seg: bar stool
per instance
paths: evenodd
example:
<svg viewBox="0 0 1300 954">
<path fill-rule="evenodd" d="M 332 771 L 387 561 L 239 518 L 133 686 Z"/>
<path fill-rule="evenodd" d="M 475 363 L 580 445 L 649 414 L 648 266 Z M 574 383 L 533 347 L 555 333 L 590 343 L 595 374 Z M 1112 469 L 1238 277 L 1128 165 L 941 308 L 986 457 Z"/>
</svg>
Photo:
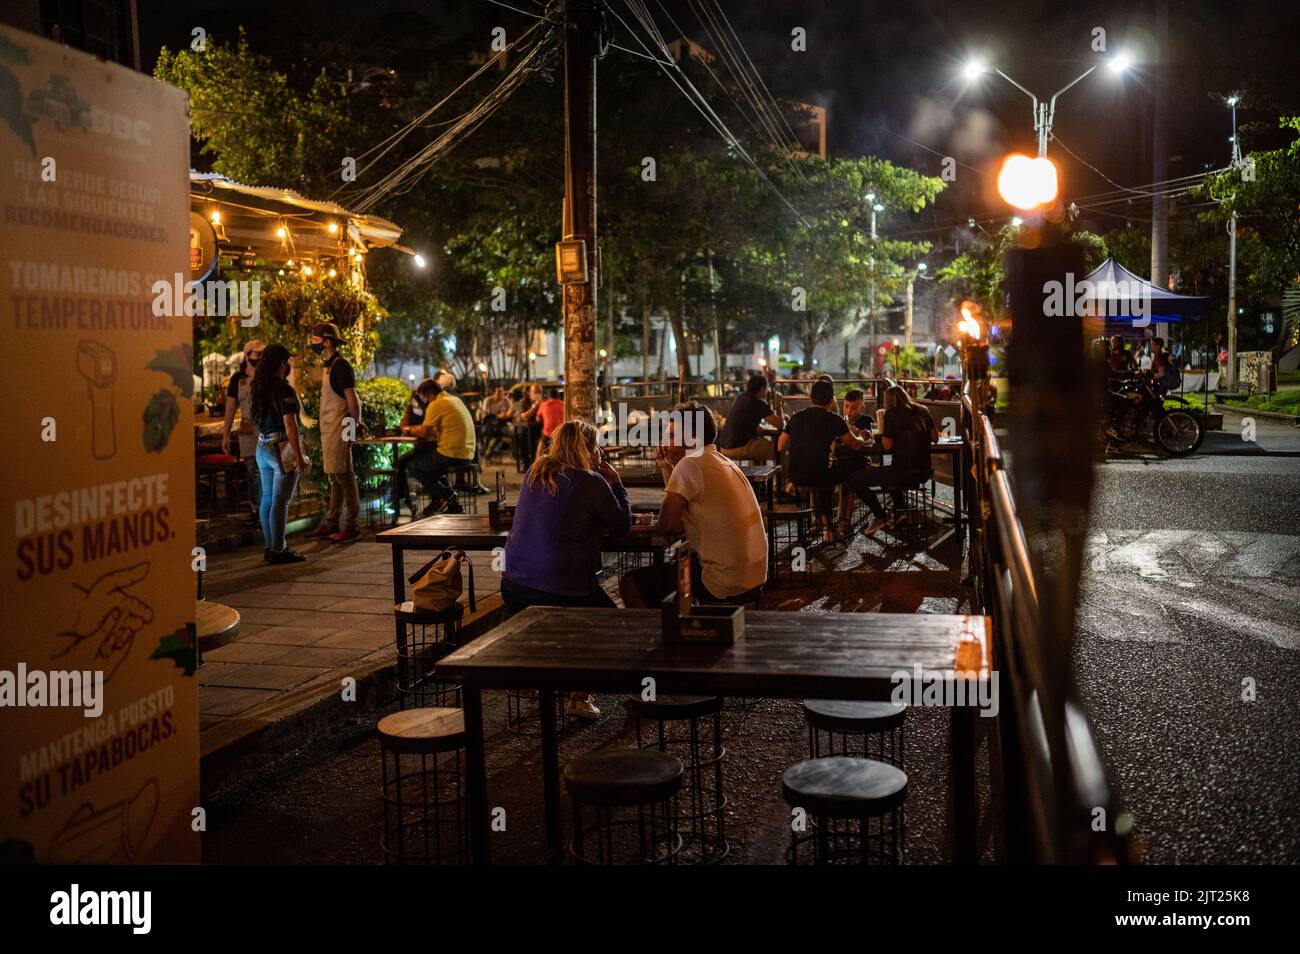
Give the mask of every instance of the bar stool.
<svg viewBox="0 0 1300 954">
<path fill-rule="evenodd" d="M 836 532 L 838 508 L 837 504 L 839 488 L 833 487 L 813 487 L 796 485 L 796 492 L 800 498 L 802 506 L 811 510 L 814 516 L 814 523 L 818 532 L 810 535 L 810 545 L 829 545 L 836 542 Z"/>
<path fill-rule="evenodd" d="M 424 706 L 460 706 L 461 683 L 438 680 L 435 665 L 457 647 L 464 606 L 458 603 L 445 610 L 435 613 L 416 610 L 406 611 L 399 606 L 394 607 L 396 627 L 396 666 L 399 703 L 402 709 Z"/>
<path fill-rule="evenodd" d="M 507 715 L 506 725 L 508 730 L 523 735 L 540 734 L 540 720 L 534 720 L 533 716 L 539 716 L 539 696 L 537 690 L 506 689 Z M 552 717 L 555 721 L 556 732 L 568 728 L 569 718 L 565 712 L 566 692 L 554 691 L 553 696 L 555 710 Z"/>
<path fill-rule="evenodd" d="M 477 462 L 471 461 L 451 465 L 448 470 L 447 477 L 454 492 L 462 511 L 467 514 L 478 514 L 478 492 L 480 468 Z"/>
<path fill-rule="evenodd" d="M 466 742 L 462 709 L 438 707 L 406 710 L 386 716 L 378 725 L 383 772 L 384 832 L 380 845 L 387 863 L 462 864 L 469 862 L 468 816 L 463 759 Z"/>
<path fill-rule="evenodd" d="M 788 861 L 798 865 L 800 856 L 811 846 L 812 864 L 903 864 L 905 831 L 901 810 L 905 800 L 908 778 L 901 769 L 880 761 L 842 756 L 832 756 L 802 761 L 786 769 L 783 775 L 783 794 L 789 807 L 804 812 L 802 831 L 797 823 L 800 819 L 792 814 L 792 830 Z"/>
<path fill-rule="evenodd" d="M 804 700 L 803 708 L 809 734 L 809 757 L 814 758 L 831 755 L 856 755 L 879 760 L 905 770 L 904 753 L 906 707 L 887 702 L 867 702 L 836 700 Z"/>
<path fill-rule="evenodd" d="M 361 503 L 367 529 L 379 529 L 393 526 L 397 523 L 398 513 L 390 513 L 394 472 L 390 469 L 369 471 L 361 480 Z"/>
<path fill-rule="evenodd" d="M 583 755 L 564 766 L 564 783 L 573 805 L 573 837 L 570 851 L 579 864 L 675 864 L 683 839 L 674 827 L 675 801 L 683 779 L 683 764 L 677 757 L 652 749 L 611 749 Z"/>
<path fill-rule="evenodd" d="M 685 767 L 684 781 L 677 802 L 678 812 L 674 818 L 675 827 L 684 839 L 683 860 L 697 864 L 716 864 L 727 856 L 730 848 L 725 835 L 725 809 L 728 803 L 723 786 L 723 766 L 727 751 L 723 744 L 721 718 L 723 702 L 720 697 L 661 696 L 650 702 L 635 696 L 628 696 L 624 702 L 634 721 L 638 750 L 650 747 L 679 756 Z M 669 723 L 686 724 L 685 736 L 669 732 Z M 647 742 L 643 736 L 643 722 L 654 725 L 653 737 Z M 700 731 L 703 719 L 712 722 L 711 734 L 707 725 Z"/>
<path fill-rule="evenodd" d="M 808 507 L 799 507 L 791 509 L 769 509 L 765 515 L 769 523 L 769 566 L 771 570 L 771 580 L 774 586 L 789 585 L 806 585 L 811 582 L 811 570 L 808 559 L 810 529 L 813 522 L 813 510 Z M 795 570 L 793 550 L 797 547 L 803 548 L 802 567 Z"/>
</svg>

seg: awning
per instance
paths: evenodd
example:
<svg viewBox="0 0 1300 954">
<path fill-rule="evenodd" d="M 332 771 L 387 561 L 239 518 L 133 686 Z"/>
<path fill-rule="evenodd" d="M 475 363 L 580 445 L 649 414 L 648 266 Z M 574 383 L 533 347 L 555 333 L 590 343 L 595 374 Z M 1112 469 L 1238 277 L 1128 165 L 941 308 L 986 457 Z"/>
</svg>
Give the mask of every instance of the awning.
<svg viewBox="0 0 1300 954">
<path fill-rule="evenodd" d="M 1114 323 L 1119 326 L 1160 322 L 1167 323 L 1202 317 L 1209 311 L 1210 299 L 1206 297 L 1180 295 L 1156 285 L 1136 275 L 1112 259 L 1109 259 L 1078 283 L 1081 288 L 1087 282 L 1089 310 L 1096 319 L 1104 318 L 1108 328 Z"/>
</svg>

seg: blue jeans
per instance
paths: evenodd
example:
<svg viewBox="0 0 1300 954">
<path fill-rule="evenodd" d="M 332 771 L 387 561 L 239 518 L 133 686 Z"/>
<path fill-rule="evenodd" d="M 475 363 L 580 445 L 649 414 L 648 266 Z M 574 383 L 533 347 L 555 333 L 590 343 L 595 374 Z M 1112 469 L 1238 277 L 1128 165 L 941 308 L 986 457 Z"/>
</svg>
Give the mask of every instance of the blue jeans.
<svg viewBox="0 0 1300 954">
<path fill-rule="evenodd" d="M 243 459 L 246 470 L 248 491 L 251 507 L 255 515 L 260 517 L 261 501 L 261 483 L 260 466 L 255 452 Z"/>
<path fill-rule="evenodd" d="M 298 481 L 298 471 L 283 472 L 280 460 L 279 445 L 258 444 L 256 456 L 261 479 L 260 521 L 267 549 L 278 552 L 286 549 L 285 534 L 289 506 Z"/>
</svg>

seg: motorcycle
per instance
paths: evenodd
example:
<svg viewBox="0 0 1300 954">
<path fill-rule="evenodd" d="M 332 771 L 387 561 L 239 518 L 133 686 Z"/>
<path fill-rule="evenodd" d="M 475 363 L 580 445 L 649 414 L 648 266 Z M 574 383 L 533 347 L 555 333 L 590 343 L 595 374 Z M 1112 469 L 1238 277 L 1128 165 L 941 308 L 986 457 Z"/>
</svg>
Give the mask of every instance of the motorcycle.
<svg viewBox="0 0 1300 954">
<path fill-rule="evenodd" d="M 1180 395 L 1164 396 L 1149 376 L 1144 374 L 1113 387 L 1113 392 L 1123 396 L 1128 404 L 1112 416 L 1106 436 L 1117 443 L 1139 440 L 1156 446 L 1171 456 L 1181 457 L 1192 453 L 1198 449 L 1204 437 L 1204 426 L 1201 414 L 1193 405 Z M 1180 406 L 1169 408 L 1166 402 L 1174 402 Z"/>
</svg>

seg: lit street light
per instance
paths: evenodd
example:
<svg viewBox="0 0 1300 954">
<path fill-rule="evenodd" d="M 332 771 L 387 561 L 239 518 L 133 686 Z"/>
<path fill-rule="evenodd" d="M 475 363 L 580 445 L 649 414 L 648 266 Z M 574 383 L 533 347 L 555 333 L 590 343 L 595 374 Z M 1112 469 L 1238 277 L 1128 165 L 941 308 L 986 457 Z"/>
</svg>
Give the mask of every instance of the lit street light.
<svg viewBox="0 0 1300 954">
<path fill-rule="evenodd" d="M 1034 129 L 1038 137 L 1038 157 L 1046 157 L 1048 144 L 1051 134 L 1057 98 L 1092 73 L 1100 63 L 1090 67 L 1051 96 L 1049 101 L 1041 102 L 1036 95 L 996 67 L 989 68 L 975 58 L 966 63 L 961 72 L 971 82 L 985 72 L 993 72 L 1029 97 L 1032 104 Z M 1126 52 L 1120 52 L 1105 62 L 1109 71 L 1116 74 L 1124 72 L 1131 64 L 1131 58 Z"/>
</svg>

